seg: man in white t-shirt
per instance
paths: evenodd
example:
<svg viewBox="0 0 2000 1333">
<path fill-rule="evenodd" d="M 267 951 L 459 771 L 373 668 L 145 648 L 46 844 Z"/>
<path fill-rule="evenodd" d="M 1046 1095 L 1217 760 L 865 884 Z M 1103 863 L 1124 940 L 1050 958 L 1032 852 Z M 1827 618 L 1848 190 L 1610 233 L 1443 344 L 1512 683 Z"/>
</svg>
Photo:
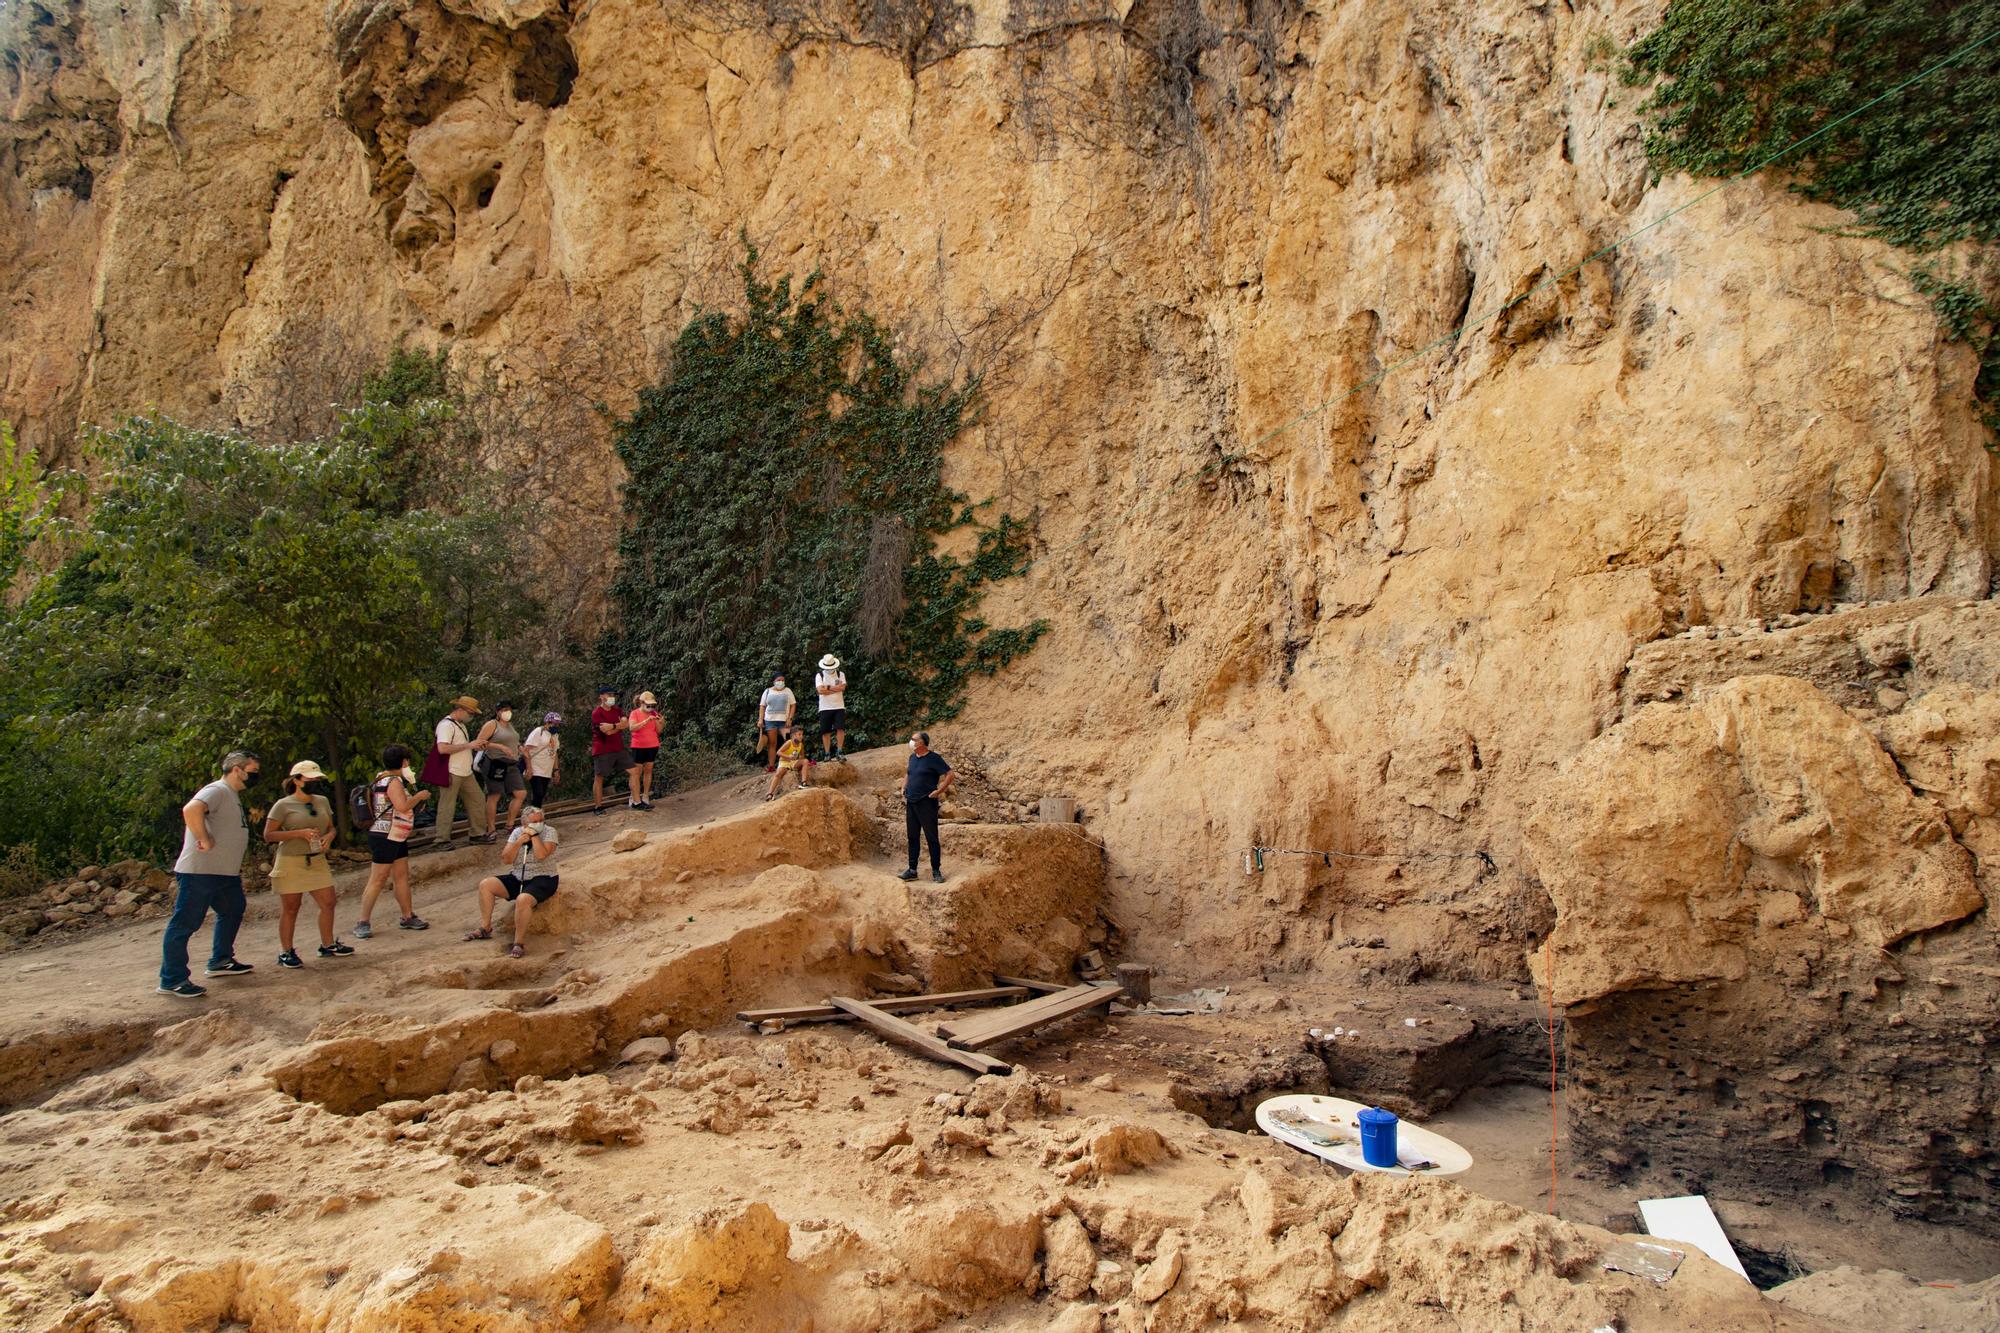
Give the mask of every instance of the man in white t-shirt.
<svg viewBox="0 0 2000 1333">
<path fill-rule="evenodd" d="M 494 838 L 487 825 L 485 795 L 473 775 L 473 754 L 486 746 L 472 739 L 465 724 L 480 712 L 479 701 L 469 696 L 462 696 L 452 701 L 451 711 L 437 723 L 435 734 L 438 749 L 448 759 L 449 783 L 438 787 L 437 821 L 435 833 L 438 849 L 447 850 L 451 847 L 451 829 L 459 799 L 465 799 L 470 841 L 491 842 Z"/>
<path fill-rule="evenodd" d="M 760 697 L 757 716 L 759 734 L 758 751 L 762 753 L 769 750 L 765 769 L 767 773 L 776 771 L 778 751 L 791 724 L 796 710 L 796 696 L 786 687 L 785 678 L 782 672 L 775 675 L 771 687 L 766 689 Z"/>
<path fill-rule="evenodd" d="M 820 738 L 826 760 L 845 762 L 844 746 L 846 737 L 844 695 L 847 684 L 840 659 L 829 653 L 821 658 L 814 685 L 818 698 Z M 828 742 L 829 736 L 834 737 L 830 746 Z"/>
</svg>

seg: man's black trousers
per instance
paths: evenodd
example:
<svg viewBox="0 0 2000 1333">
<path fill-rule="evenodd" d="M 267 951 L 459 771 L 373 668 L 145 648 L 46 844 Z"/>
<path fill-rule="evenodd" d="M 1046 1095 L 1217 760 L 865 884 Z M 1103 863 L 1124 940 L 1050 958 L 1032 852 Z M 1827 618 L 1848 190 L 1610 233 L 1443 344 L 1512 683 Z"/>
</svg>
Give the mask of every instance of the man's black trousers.
<svg viewBox="0 0 2000 1333">
<path fill-rule="evenodd" d="M 906 825 L 909 868 L 914 871 L 918 867 L 920 833 L 927 840 L 931 867 L 934 874 L 941 873 L 941 855 L 939 829 L 939 801 L 934 797 L 906 800 Z"/>
</svg>

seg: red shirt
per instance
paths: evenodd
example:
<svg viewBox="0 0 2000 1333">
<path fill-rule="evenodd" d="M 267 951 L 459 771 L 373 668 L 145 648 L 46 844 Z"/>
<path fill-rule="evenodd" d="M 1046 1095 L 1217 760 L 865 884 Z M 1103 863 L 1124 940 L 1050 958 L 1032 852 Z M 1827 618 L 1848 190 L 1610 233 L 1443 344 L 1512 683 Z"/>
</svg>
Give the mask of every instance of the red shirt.
<svg viewBox="0 0 2000 1333">
<path fill-rule="evenodd" d="M 602 724 L 619 724 L 625 715 L 616 706 L 594 708 L 591 714 L 592 727 L 591 750 L 592 755 L 618 752 L 625 749 L 625 738 L 621 731 L 615 730 L 608 734 L 599 729 Z"/>
</svg>

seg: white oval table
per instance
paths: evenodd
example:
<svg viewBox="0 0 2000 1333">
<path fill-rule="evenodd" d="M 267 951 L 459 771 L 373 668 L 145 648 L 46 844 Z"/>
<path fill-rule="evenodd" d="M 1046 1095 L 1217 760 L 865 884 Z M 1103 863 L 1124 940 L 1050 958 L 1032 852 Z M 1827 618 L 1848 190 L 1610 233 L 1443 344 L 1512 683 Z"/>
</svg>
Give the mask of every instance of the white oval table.
<svg viewBox="0 0 2000 1333">
<path fill-rule="evenodd" d="M 1286 1095 L 1268 1099 L 1258 1106 L 1254 1117 L 1259 1128 L 1271 1138 L 1350 1170 L 1409 1176 L 1443 1177 L 1464 1173 L 1474 1162 L 1470 1153 L 1444 1136 L 1402 1119 L 1397 1123 L 1398 1166 L 1375 1166 L 1364 1161 L 1356 1116 L 1364 1104 L 1340 1098 L 1312 1095 Z"/>
</svg>

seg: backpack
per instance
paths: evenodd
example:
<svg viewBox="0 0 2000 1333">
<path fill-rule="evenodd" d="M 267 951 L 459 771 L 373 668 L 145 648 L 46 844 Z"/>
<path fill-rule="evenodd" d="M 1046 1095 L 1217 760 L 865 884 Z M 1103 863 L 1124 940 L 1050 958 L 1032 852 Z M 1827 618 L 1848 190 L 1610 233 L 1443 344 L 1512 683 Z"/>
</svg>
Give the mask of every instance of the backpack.
<svg viewBox="0 0 2000 1333">
<path fill-rule="evenodd" d="M 369 796 L 370 788 L 368 784 L 357 784 L 350 786 L 348 795 L 351 827 L 358 829 L 365 829 L 373 823 L 375 817 L 371 808 Z"/>
</svg>

